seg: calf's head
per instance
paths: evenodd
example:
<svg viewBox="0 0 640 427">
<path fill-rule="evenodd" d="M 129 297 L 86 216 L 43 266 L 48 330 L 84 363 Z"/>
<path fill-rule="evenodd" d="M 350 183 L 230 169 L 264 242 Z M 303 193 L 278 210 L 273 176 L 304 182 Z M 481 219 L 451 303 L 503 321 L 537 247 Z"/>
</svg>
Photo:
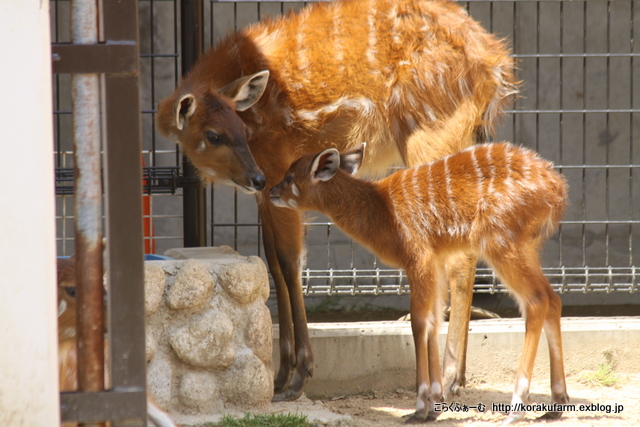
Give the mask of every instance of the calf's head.
<svg viewBox="0 0 640 427">
<path fill-rule="evenodd" d="M 242 77 L 219 89 L 206 86 L 192 86 L 186 81 L 169 97 L 160 103 L 157 116 L 157 125 L 160 132 L 179 143 L 184 153 L 191 161 L 205 180 L 219 182 L 237 187 L 248 193 L 252 193 L 263 190 L 266 184 L 265 176 L 256 163 L 247 143 L 246 126 L 237 113 L 248 109 L 258 101 L 264 92 L 270 72 L 265 70 L 249 76 Z"/>
<path fill-rule="evenodd" d="M 59 340 L 75 337 L 76 333 L 76 267 L 74 257 L 68 259 L 60 258 L 57 261 L 57 287 L 58 309 L 58 336 Z"/>
<path fill-rule="evenodd" d="M 340 171 L 352 175 L 358 171 L 362 163 L 366 143 L 362 143 L 355 147 L 347 150 L 341 154 L 334 148 L 327 149 L 317 154 L 306 154 L 294 162 L 286 173 L 284 179 L 270 190 L 270 199 L 275 206 L 302 210 L 318 210 L 319 200 L 322 196 L 319 191 L 324 184 L 330 180 Z"/>
</svg>

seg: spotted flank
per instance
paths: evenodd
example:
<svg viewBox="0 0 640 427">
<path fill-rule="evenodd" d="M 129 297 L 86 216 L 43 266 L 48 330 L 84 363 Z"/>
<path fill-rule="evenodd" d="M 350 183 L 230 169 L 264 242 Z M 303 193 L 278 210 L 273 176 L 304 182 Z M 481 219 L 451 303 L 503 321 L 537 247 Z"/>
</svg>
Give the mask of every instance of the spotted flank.
<svg viewBox="0 0 640 427">
<path fill-rule="evenodd" d="M 426 165 L 402 171 L 380 182 L 388 191 L 394 215 L 403 235 L 410 240 L 417 236 L 421 239 L 427 238 L 435 242 L 442 237 L 470 239 L 486 250 L 489 244 L 501 246 L 511 245 L 525 228 L 530 227 L 526 216 L 518 213 L 548 211 L 548 216 L 536 225 L 540 238 L 545 238 L 554 231 L 558 220 L 564 211 L 566 200 L 566 184 L 563 178 L 555 172 L 551 163 L 543 160 L 533 151 L 504 143 L 478 145 Z M 491 243 L 486 239 L 491 235 Z"/>
</svg>

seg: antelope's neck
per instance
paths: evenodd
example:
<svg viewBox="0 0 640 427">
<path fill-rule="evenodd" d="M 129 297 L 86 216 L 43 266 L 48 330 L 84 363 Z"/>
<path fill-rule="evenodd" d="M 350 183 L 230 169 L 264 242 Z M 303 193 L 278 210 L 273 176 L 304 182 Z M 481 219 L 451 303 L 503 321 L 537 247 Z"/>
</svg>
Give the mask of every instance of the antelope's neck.
<svg viewBox="0 0 640 427">
<path fill-rule="evenodd" d="M 336 225 L 352 238 L 369 247 L 378 254 L 382 250 L 381 246 L 394 245 L 387 237 L 390 232 L 393 236 L 393 217 L 386 192 L 382 191 L 378 183 L 355 178 L 340 170 L 339 174 L 326 183 L 319 198 L 319 211 L 329 216 Z"/>
</svg>

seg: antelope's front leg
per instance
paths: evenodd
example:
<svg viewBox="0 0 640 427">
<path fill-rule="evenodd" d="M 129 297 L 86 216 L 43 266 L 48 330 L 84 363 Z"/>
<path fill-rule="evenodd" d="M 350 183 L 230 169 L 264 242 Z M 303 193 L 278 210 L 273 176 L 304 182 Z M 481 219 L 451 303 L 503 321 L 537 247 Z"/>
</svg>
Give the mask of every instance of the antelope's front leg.
<svg viewBox="0 0 640 427">
<path fill-rule="evenodd" d="M 443 362 L 444 388 L 444 399 L 448 400 L 451 396 L 459 394 L 461 388 L 465 386 L 466 380 L 465 373 L 469 323 L 475 276 L 477 257 L 463 254 L 450 259 L 447 264 L 447 274 L 449 282 L 450 296 L 450 307 L 449 324 Z"/>
<path fill-rule="evenodd" d="M 440 313 L 440 295 L 434 280 L 429 277 L 425 280 L 425 274 L 422 274 L 421 280 L 411 280 L 411 323 L 416 355 L 416 380 L 417 394 L 416 411 L 405 423 L 414 424 L 435 420 L 440 413 L 435 405 L 441 403 L 443 390 L 439 359 L 438 332 L 438 317 Z"/>
<path fill-rule="evenodd" d="M 265 251 L 276 287 L 280 328 L 280 341 L 281 359 L 279 372 L 275 380 L 275 392 L 274 401 L 294 400 L 301 396 L 306 382 L 313 374 L 313 355 L 309 336 L 300 275 L 300 264 L 303 251 L 302 244 L 302 223 L 300 214 L 294 210 L 277 208 L 266 199 L 261 204 L 260 211 L 264 229 Z M 272 248 L 267 249 L 268 242 Z"/>
<path fill-rule="evenodd" d="M 272 223 L 269 213 L 260 205 L 260 213 L 262 225 L 263 240 L 263 244 L 270 273 L 273 279 L 276 291 L 277 309 L 279 329 L 279 346 L 280 364 L 276 375 L 274 379 L 274 394 L 278 395 L 287 389 L 291 380 L 296 363 L 294 347 L 295 343 L 293 327 L 293 321 L 288 290 L 279 264 L 275 246 L 275 240 Z"/>
</svg>

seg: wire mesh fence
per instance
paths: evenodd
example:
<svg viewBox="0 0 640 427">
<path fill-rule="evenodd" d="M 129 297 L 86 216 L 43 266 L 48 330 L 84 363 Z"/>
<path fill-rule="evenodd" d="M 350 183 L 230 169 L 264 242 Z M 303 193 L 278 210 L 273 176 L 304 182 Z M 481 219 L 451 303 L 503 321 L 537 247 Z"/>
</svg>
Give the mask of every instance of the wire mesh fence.
<svg viewBox="0 0 640 427">
<path fill-rule="evenodd" d="M 637 1 L 482 0 L 461 2 L 486 29 L 508 39 L 518 62 L 518 76 L 523 82 L 521 94 L 498 128 L 495 140 L 506 140 L 532 148 L 556 164 L 570 184 L 570 205 L 557 234 L 546 243 L 541 254 L 546 275 L 559 292 L 635 292 L 638 286 L 637 267 L 640 263 L 640 202 L 634 200 L 640 188 L 640 120 L 640 50 L 635 42 L 640 8 Z M 179 7 L 175 0 L 140 0 L 141 75 L 144 164 L 156 178 L 147 175 L 148 194 L 144 201 L 147 251 L 161 253 L 169 248 L 182 246 L 182 199 L 179 184 L 180 154 L 174 142 L 157 135 L 154 126 L 155 107 L 160 100 L 172 92 L 180 76 Z M 401 294 L 409 291 L 403 271 L 389 268 L 343 234 L 321 214 L 310 215 L 307 224 L 307 263 L 302 275 L 306 294 Z M 255 199 L 218 185 L 208 192 L 208 245 L 230 245 L 244 255 L 262 255 L 259 219 Z M 205 47 L 213 44 L 226 35 L 269 15 L 278 15 L 305 7 L 302 2 L 204 2 Z M 64 76 L 55 76 L 55 158 L 58 169 L 70 168 L 70 111 Z M 58 190 L 58 253 L 67 255 L 73 252 L 72 195 Z M 68 1 L 52 1 L 52 27 L 55 41 L 64 41 Z M 475 292 L 491 293 L 505 290 L 488 268 L 478 268 Z"/>
</svg>

